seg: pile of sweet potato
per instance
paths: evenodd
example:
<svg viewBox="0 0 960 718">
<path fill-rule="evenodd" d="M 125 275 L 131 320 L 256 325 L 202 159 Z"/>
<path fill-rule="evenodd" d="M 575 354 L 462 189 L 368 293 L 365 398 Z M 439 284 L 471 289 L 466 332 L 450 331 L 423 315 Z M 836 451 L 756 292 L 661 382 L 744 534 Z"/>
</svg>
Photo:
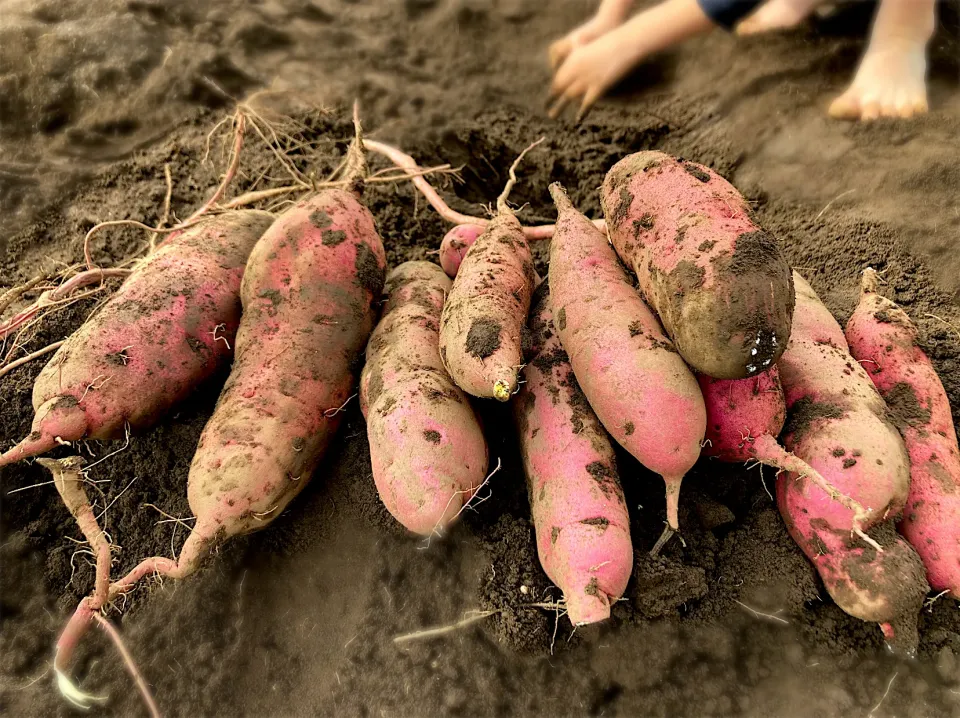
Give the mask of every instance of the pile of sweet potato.
<svg viewBox="0 0 960 718">
<path fill-rule="evenodd" d="M 440 263 L 407 262 L 387 272 L 384 248 L 372 215 L 361 200 L 364 166 L 359 133 L 347 165 L 348 187 L 319 191 L 276 216 L 254 211 L 217 215 L 178 234 L 138 267 L 109 302 L 62 346 L 35 382 L 33 433 L 0 457 L 0 466 L 86 438 L 111 438 L 150 425 L 228 360 L 233 366 L 191 466 L 187 491 L 196 522 L 177 560 L 148 558 L 115 582 L 101 565 L 95 591 L 81 603 L 59 642 L 56 666 L 63 692 L 82 705 L 86 698 L 65 679 L 69 658 L 86 628 L 104 607 L 148 575 L 185 578 L 220 541 L 267 526 L 306 485 L 334 435 L 344 406 L 356 391 L 367 426 L 374 482 L 389 512 L 415 535 L 443 535 L 488 478 L 490 458 L 476 401 L 511 401 L 543 571 L 562 589 L 567 614 L 575 625 L 605 620 L 631 578 L 634 552 L 613 441 L 664 480 L 666 528 L 653 553 L 682 528 L 677 517 L 682 479 L 702 456 L 737 462 L 755 460 L 778 468 L 777 502 L 788 530 L 817 569 L 834 601 L 849 614 L 880 625 L 891 647 L 914 651 L 918 611 L 930 586 L 960 599 L 960 453 L 946 395 L 904 312 L 877 293 L 876 275 L 865 272 L 862 301 L 844 333 L 808 283 L 789 268 L 777 240 L 760 227 L 738 191 L 709 168 L 656 151 L 639 152 L 611 167 L 600 190 L 606 231 L 577 211 L 560 185 L 549 186 L 559 216 L 552 231 L 548 277 L 537 277 L 525 229 L 505 201 L 516 169 L 492 219 L 457 226 L 441 244 Z M 73 458 L 54 466 L 59 488 L 91 544 L 103 543 L 82 495 L 64 483 L 82 478 Z"/>
</svg>

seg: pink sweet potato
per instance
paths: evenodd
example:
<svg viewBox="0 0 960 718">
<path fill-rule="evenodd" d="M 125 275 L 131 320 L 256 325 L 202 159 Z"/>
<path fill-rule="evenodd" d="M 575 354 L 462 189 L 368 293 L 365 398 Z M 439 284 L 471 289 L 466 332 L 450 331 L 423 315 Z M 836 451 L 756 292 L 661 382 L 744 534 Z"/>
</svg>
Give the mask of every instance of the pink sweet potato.
<svg viewBox="0 0 960 718">
<path fill-rule="evenodd" d="M 620 264 L 606 237 L 585 217 L 575 209 L 561 187 L 557 183 L 549 186 L 559 213 L 550 253 L 549 278 L 555 326 L 585 396 L 608 432 L 644 466 L 662 476 L 666 484 L 668 531 L 678 529 L 678 500 L 681 481 L 698 459 L 706 425 L 706 410 L 697 381 L 634 288 L 631 279 Z"/>
<path fill-rule="evenodd" d="M 849 497 L 842 494 L 808 464 L 782 447 L 776 440 L 786 421 L 786 403 L 776 364 L 771 369 L 755 377 L 733 380 L 715 379 L 701 375 L 697 376 L 707 409 L 707 429 L 703 453 L 726 462 L 745 462 L 754 461 L 802 476 L 814 483 L 833 499 L 854 512 L 854 533 L 871 546 L 880 547 L 862 531 L 862 523 L 870 518 L 869 512 Z"/>
<path fill-rule="evenodd" d="M 456 277 L 460 266 L 468 250 L 485 231 L 485 227 L 478 225 L 464 224 L 455 226 L 444 237 L 441 243 L 439 253 L 440 264 L 444 271 L 451 279 Z"/>
<path fill-rule="evenodd" d="M 354 372 L 376 319 L 385 273 L 385 253 L 372 216 L 353 192 L 332 188 L 300 202 L 283 213 L 259 241 L 251 254 L 242 285 L 243 314 L 237 334 L 235 363 L 215 409 L 202 434 L 190 471 L 187 490 L 190 508 L 196 519 L 176 561 L 160 557 L 146 559 L 109 587 L 111 599 L 131 589 L 142 577 L 156 574 L 179 579 L 195 572 L 208 552 L 228 538 L 267 527 L 308 482 L 336 430 L 354 385 Z M 61 671 L 92 616 L 90 602 L 83 601 L 58 642 L 57 667 Z"/>
<path fill-rule="evenodd" d="M 898 529 L 919 554 L 926 568 L 928 581 L 935 592 L 948 591 L 953 598 L 960 598 L 960 452 L 948 397 L 930 360 L 918 345 L 917 330 L 905 312 L 893 302 L 879 294 L 876 272 L 868 268 L 863 274 L 861 299 L 846 327 L 846 337 L 852 354 L 863 366 L 888 405 L 891 417 L 900 429 L 909 455 L 911 480 L 907 506 Z"/>
<path fill-rule="evenodd" d="M 507 204 L 507 198 L 516 181 L 515 170 L 521 158 L 540 141 L 523 150 L 510 169 L 510 179 L 497 201 L 497 216 L 489 223 L 464 256 L 441 314 L 440 329 L 440 354 L 445 367 L 458 386 L 473 396 L 508 401 L 517 388 L 517 379 L 522 360 L 521 331 L 525 323 L 535 282 L 532 254 L 519 221 Z"/>
<path fill-rule="evenodd" d="M 439 322 L 444 300 L 452 282 L 434 263 L 413 261 L 402 264 L 388 274 L 385 290 L 387 297 L 382 318 L 369 339 L 360 385 L 360 405 L 366 420 L 374 480 L 383 502 L 392 515 L 410 531 L 423 535 L 443 532 L 483 482 L 488 464 L 488 451 L 481 427 L 465 394 L 454 383 L 444 368 L 439 355 Z"/>
<path fill-rule="evenodd" d="M 728 379 L 744 378 L 766 370 L 781 356 L 789 336 L 795 296 L 790 271 L 776 239 L 756 225 L 746 202 L 734 187 L 710 169 L 654 150 L 632 154 L 614 165 L 606 176 L 600 193 L 608 234 L 619 255 L 637 276 L 644 299 L 657 315 L 685 361 L 698 372 L 717 378 Z"/>
<path fill-rule="evenodd" d="M 127 424 L 134 429 L 146 428 L 208 378 L 230 358 L 241 311 L 240 284 L 251 249 L 274 219 L 269 213 L 249 210 L 219 215 L 178 233 L 140 264 L 108 302 L 64 343 L 36 378 L 33 391 L 34 420 L 31 435 L 0 457 L 0 466 L 49 451 L 66 440 L 122 438 Z"/>
<path fill-rule="evenodd" d="M 555 329 L 549 305 L 549 283 L 543 282 L 535 293 L 530 319 L 531 347 L 524 370 L 525 381 L 514 404 L 540 562 L 549 578 L 563 591 L 569 619 L 575 626 L 609 619 L 611 603 L 623 594 L 632 571 L 633 555 L 627 510 L 618 477 L 613 447 L 582 392 Z"/>
<path fill-rule="evenodd" d="M 887 421 L 885 404 L 861 366 L 850 355 L 841 328 L 805 280 L 794 274 L 797 302 L 791 338 L 778 366 L 788 406 L 788 423 L 783 436 L 786 447 L 816 470 L 839 491 L 861 504 L 870 514 L 862 526 L 883 548 L 882 553 L 851 536 L 855 512 L 833 499 L 807 477 L 782 475 L 777 483 L 778 506 L 793 538 L 814 564 L 835 602 L 850 615 L 880 624 L 890 645 L 909 653 L 917 647 L 917 617 L 928 588 L 919 556 L 893 531 L 892 522 L 903 509 L 909 486 L 909 473 L 906 449 L 896 429 Z"/>
</svg>

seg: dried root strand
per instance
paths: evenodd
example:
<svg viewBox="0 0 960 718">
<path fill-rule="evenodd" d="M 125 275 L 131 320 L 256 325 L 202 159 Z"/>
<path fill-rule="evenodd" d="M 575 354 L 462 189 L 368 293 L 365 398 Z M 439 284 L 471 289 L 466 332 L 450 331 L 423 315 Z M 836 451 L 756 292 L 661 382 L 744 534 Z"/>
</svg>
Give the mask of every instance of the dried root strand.
<svg viewBox="0 0 960 718">
<path fill-rule="evenodd" d="M 511 212 L 507 204 L 507 200 L 511 191 L 517 182 L 516 171 L 525 155 L 544 141 L 546 137 L 542 137 L 526 147 L 517 157 L 509 168 L 509 178 L 502 192 L 497 200 L 497 210 L 498 214 Z"/>
</svg>

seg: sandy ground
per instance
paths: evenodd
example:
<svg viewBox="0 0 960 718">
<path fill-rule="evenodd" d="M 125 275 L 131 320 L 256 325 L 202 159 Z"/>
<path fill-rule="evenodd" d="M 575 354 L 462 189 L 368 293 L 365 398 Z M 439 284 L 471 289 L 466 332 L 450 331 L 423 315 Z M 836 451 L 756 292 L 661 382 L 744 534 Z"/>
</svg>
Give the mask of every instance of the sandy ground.
<svg viewBox="0 0 960 718">
<path fill-rule="evenodd" d="M 541 134 L 549 139 L 527 161 L 514 197 L 525 223 L 552 220 L 547 182 L 561 180 L 581 210 L 599 215 L 597 188 L 606 169 L 628 152 L 656 147 L 712 166 L 736 184 L 837 316 L 843 321 L 855 305 L 858 271 L 868 263 L 884 269 L 893 295 L 915 319 L 958 413 L 960 409 L 960 334 L 956 301 L 960 287 L 960 99 L 956 8 L 945 3 L 931 71 L 931 115 L 912 122 L 884 121 L 862 127 L 824 119 L 823 108 L 853 75 L 870 10 L 857 5 L 832 19 L 781 37 L 739 41 L 719 33 L 646 65 L 578 128 L 544 119 L 545 45 L 588 11 L 590 3 L 553 3 L 549 10 L 517 0 L 412 0 L 369 3 L 325 0 L 61 3 L 0 0 L 0 289 L 58 263 L 79 261 L 83 232 L 97 221 L 126 217 L 156 223 L 164 193 L 163 164 L 172 165 L 174 211 L 185 217 L 216 185 L 216 162 L 202 164 L 205 136 L 238 97 L 265 87 L 294 91 L 330 112 L 302 114 L 321 149 L 319 176 L 335 165 L 350 133 L 343 104 L 358 96 L 371 136 L 401 143 L 422 162 L 464 165 L 462 184 L 446 184 L 445 195 L 460 210 L 478 213 L 496 196 L 515 153 Z M 635 578 L 610 627 L 572 634 L 568 622 L 523 605 L 550 593 L 537 562 L 515 442 L 501 407 L 486 407 L 492 454 L 505 462 L 488 500 L 445 541 L 424 545 L 405 536 L 377 502 L 360 411 L 351 406 L 337 446 L 302 496 L 268 530 L 226 545 L 210 568 L 186 582 L 138 590 L 123 615 L 122 630 L 167 715 L 435 715 L 864 716 L 939 716 L 960 713 L 960 617 L 954 603 L 941 598 L 922 612 L 920 659 L 906 664 L 885 655 L 879 631 L 837 610 L 783 527 L 758 472 L 702 461 L 685 483 L 680 507 L 686 546 L 674 541 L 657 564 L 642 558 L 663 526 L 662 483 L 624 455 L 619 456 L 639 557 Z M 12 716 L 72 715 L 57 694 L 47 669 L 57 631 L 93 579 L 82 559 L 72 571 L 74 526 L 50 486 L 8 493 L 48 479 L 40 467 L 25 464 L 0 471 L 0 711 Z M 121 550 L 115 574 L 151 553 L 171 554 L 184 536 L 143 504 L 186 516 L 185 478 L 196 441 L 215 400 L 222 377 L 95 470 L 111 506 L 106 522 Z M 404 184 L 367 190 L 392 262 L 427 257 L 447 228 Z M 104 715 L 138 715 L 143 711 L 131 683 L 101 636 L 91 634 L 76 667 L 85 687 L 109 694 Z M 5 447 L 28 431 L 35 363 L 0 379 L 0 437 Z M 435 641 L 395 646 L 393 636 L 456 619 L 472 608 L 501 611 L 483 622 Z M 83 321 L 93 302 L 53 314 L 38 327 L 27 350 L 61 338 Z M 117 263 L 144 247 L 142 234 L 119 230 L 100 239 L 96 258 Z M 119 447 L 93 445 L 99 456 Z"/>
</svg>

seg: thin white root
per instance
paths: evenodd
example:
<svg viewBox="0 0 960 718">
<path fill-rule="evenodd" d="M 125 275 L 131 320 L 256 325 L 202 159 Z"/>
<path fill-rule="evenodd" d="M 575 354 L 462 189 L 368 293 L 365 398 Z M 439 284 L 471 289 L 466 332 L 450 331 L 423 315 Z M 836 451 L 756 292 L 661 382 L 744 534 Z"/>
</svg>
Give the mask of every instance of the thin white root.
<svg viewBox="0 0 960 718">
<path fill-rule="evenodd" d="M 450 625 L 432 628 L 396 636 L 393 640 L 395 644 L 399 644 L 417 640 L 429 639 L 449 634 L 500 612 L 497 610 L 489 610 L 487 611 L 470 611 L 463 619 L 456 623 Z"/>
<path fill-rule="evenodd" d="M 733 601 L 744 609 L 748 611 L 757 618 L 764 618 L 787 625 L 789 625 L 789 621 L 775 614 L 764 613 L 753 608 L 737 600 Z M 779 614 L 782 610 L 781 611 L 777 611 Z"/>
<path fill-rule="evenodd" d="M 65 340 L 61 340 L 53 343 L 43 348 L 28 355 L 11 362 L 0 368 L 0 378 L 17 368 L 58 349 L 64 344 Z"/>
<path fill-rule="evenodd" d="M 77 685 L 73 683 L 67 675 L 58 669 L 54 667 L 57 687 L 62 696 L 73 705 L 82 710 L 88 710 L 94 704 L 102 704 L 106 702 L 108 696 L 98 696 L 81 691 Z"/>
<path fill-rule="evenodd" d="M 853 528 L 853 533 L 866 543 L 877 551 L 881 553 L 884 551 L 880 544 L 870 537 L 858 527 Z"/>
</svg>

